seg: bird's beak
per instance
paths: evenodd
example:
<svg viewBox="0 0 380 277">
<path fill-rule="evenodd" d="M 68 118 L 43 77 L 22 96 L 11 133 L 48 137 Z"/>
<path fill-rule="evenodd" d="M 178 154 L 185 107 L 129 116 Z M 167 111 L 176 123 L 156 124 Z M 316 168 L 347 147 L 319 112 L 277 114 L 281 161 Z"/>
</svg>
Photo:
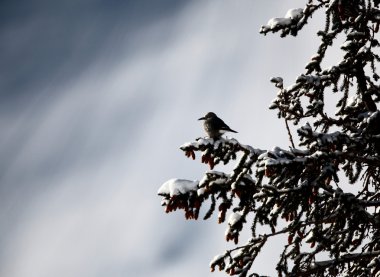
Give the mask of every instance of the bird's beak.
<svg viewBox="0 0 380 277">
<path fill-rule="evenodd" d="M 197 120 L 205 120 L 205 117 L 202 117 Z"/>
</svg>

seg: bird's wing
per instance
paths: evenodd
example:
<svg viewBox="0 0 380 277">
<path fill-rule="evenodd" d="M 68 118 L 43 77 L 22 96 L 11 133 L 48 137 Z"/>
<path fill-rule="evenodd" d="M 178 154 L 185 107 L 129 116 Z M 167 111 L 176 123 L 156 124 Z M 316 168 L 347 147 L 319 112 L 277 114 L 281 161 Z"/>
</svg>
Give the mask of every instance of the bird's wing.
<svg viewBox="0 0 380 277">
<path fill-rule="evenodd" d="M 232 132 L 237 133 L 237 132 L 233 130 L 226 124 L 225 123 L 222 119 L 218 118 L 218 125 L 220 126 L 220 130 L 228 131 Z"/>
</svg>

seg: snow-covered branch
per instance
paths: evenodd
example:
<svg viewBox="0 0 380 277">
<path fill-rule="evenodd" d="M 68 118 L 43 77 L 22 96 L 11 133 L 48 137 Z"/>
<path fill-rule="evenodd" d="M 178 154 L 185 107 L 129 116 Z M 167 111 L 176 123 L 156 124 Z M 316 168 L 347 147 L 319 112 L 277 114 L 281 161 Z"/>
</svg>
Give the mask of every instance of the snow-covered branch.
<svg viewBox="0 0 380 277">
<path fill-rule="evenodd" d="M 306 65 L 305 72 L 298 77 L 292 85 L 285 86 L 283 77 L 271 78 L 278 92 L 270 107 L 278 111 L 278 117 L 286 121 L 287 133 L 291 133 L 290 123 L 296 128 L 297 141 L 290 135 L 291 147 L 284 149 L 275 146 L 270 150 L 262 150 L 240 143 L 236 139 L 218 138 L 199 138 L 180 147 L 186 156 L 195 160 L 198 156 L 209 167 L 199 181 L 172 179 L 162 185 L 158 192 L 167 212 L 183 209 L 187 219 L 197 219 L 202 206 L 206 208 L 204 219 L 210 218 L 214 212 L 218 210 L 218 223 L 226 222 L 225 240 L 239 244 L 240 233 L 248 224 L 251 231 L 249 241 L 216 257 L 209 263 L 212 271 L 218 267 L 230 274 L 242 277 L 259 275 L 251 272 L 255 260 L 270 238 L 287 235 L 287 242 L 282 249 L 276 268 L 279 276 L 376 276 L 380 274 L 380 114 L 377 106 L 380 101 L 380 77 L 377 72 L 380 43 L 377 38 L 380 22 L 380 0 L 353 1 L 349 0 L 309 0 L 304 8 L 291 9 L 281 18 L 272 18 L 260 29 L 263 34 L 280 32 L 281 36 L 296 35 L 317 10 L 325 13 L 325 26 L 317 33 L 320 43 L 317 51 Z M 342 59 L 328 68 L 324 68 L 327 50 L 335 46 L 342 51 Z M 337 111 L 331 111 L 325 103 L 335 98 Z M 233 164 L 231 171 L 227 173 L 223 164 Z M 341 45 L 335 45 L 338 37 L 345 39 Z M 328 255 L 331 259 L 320 261 L 321 255 Z"/>
</svg>

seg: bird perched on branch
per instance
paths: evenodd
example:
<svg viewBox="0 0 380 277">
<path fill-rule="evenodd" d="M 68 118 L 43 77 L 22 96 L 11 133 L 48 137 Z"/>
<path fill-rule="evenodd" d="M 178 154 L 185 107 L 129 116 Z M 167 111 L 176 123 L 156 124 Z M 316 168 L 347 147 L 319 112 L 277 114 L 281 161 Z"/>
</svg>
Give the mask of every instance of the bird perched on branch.
<svg viewBox="0 0 380 277">
<path fill-rule="evenodd" d="M 206 132 L 209 137 L 215 139 L 219 138 L 226 132 L 230 132 L 237 133 L 237 132 L 233 130 L 221 119 L 214 113 L 212 112 L 208 112 L 204 117 L 197 119 L 200 120 L 204 120 L 204 128 Z"/>
</svg>

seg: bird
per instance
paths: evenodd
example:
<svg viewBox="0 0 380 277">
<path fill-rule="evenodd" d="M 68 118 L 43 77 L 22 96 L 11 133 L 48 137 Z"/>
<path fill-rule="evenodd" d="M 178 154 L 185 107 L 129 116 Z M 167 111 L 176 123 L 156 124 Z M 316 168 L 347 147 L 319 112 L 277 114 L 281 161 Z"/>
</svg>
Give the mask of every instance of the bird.
<svg viewBox="0 0 380 277">
<path fill-rule="evenodd" d="M 238 132 L 233 130 L 221 119 L 214 113 L 212 112 L 208 112 L 205 116 L 198 119 L 199 120 L 204 120 L 204 129 L 209 137 L 215 139 L 217 139 L 221 137 L 225 132 L 229 132 L 238 133 Z"/>
</svg>

